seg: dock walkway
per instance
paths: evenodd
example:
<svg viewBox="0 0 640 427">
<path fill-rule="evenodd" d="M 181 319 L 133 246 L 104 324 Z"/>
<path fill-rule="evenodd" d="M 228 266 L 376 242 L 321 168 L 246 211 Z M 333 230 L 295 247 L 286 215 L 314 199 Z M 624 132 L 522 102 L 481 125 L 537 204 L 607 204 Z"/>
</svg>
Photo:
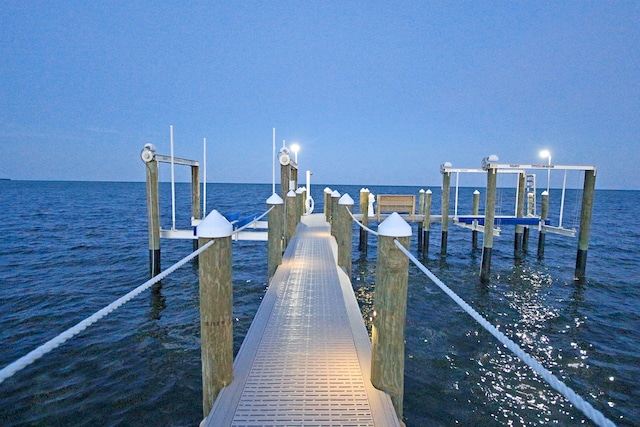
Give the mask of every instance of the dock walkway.
<svg viewBox="0 0 640 427">
<path fill-rule="evenodd" d="M 322 213 L 304 216 L 284 254 L 283 261 L 272 278 L 269 288 L 235 360 L 233 382 L 221 391 L 206 421 L 206 427 L 239 426 L 400 426 L 389 396 L 373 387 L 370 380 L 371 344 L 348 276 L 337 265 L 337 246 Z"/>
</svg>

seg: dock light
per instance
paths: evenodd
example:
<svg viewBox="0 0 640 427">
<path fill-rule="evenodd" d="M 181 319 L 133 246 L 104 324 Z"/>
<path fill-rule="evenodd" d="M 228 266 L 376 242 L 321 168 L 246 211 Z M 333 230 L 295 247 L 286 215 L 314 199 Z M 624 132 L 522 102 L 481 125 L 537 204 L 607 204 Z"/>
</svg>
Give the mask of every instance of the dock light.
<svg viewBox="0 0 640 427">
<path fill-rule="evenodd" d="M 298 152 L 300 149 L 300 148 L 299 144 L 295 143 L 293 143 L 290 148 L 291 148 L 291 150 L 294 154 L 294 160 L 297 165 L 298 162 L 298 157 L 297 159 Z"/>
<path fill-rule="evenodd" d="M 550 183 L 550 179 L 551 159 L 551 154 L 549 150 L 543 150 L 539 153 L 541 158 L 548 158 L 548 171 L 547 188 L 547 192 L 549 195 Z"/>
</svg>

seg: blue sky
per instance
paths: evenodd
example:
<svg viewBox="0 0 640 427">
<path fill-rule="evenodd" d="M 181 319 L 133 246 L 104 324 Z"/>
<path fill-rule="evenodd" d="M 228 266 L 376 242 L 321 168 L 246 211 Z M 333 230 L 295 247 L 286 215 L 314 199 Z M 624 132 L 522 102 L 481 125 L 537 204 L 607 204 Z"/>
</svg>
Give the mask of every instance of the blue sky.
<svg viewBox="0 0 640 427">
<path fill-rule="evenodd" d="M 455 167 L 479 167 L 483 157 L 496 153 L 506 163 L 545 163 L 538 156 L 540 149 L 550 149 L 554 164 L 595 164 L 598 168 L 597 188 L 640 189 L 640 2 L 531 2 L 323 1 L 198 2 L 4 1 L 0 24 L 0 177 L 16 179 L 144 181 L 144 168 L 138 154 L 145 143 L 154 143 L 162 154 L 169 154 L 169 125 L 174 125 L 175 155 L 202 160 L 202 139 L 207 137 L 209 182 L 271 182 L 271 128 L 276 127 L 278 146 L 283 141 L 300 143 L 300 169 L 312 169 L 315 182 L 329 184 L 436 186 L 442 183 L 438 165 L 449 160 Z"/>
</svg>

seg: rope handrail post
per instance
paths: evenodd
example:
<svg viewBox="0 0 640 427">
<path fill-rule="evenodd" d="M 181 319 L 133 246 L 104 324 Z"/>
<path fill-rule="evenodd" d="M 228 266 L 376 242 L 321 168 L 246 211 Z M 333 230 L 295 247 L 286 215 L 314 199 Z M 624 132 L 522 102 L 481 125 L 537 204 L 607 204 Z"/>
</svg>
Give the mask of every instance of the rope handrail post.
<svg viewBox="0 0 640 427">
<path fill-rule="evenodd" d="M 353 224 L 350 212 L 354 204 L 354 200 L 346 193 L 338 200 L 338 209 L 336 221 L 336 238 L 338 246 L 338 265 L 344 268 L 348 276 L 351 277 L 352 265 L 352 252 Z"/>
<path fill-rule="evenodd" d="M 285 249 L 295 233 L 297 223 L 296 195 L 295 191 L 291 190 L 286 194 L 285 203 L 285 238 L 284 245 Z"/>
<path fill-rule="evenodd" d="M 214 210 L 197 226 L 197 235 L 200 247 L 206 245 L 210 240 L 215 239 L 216 243 L 199 255 L 199 271 L 202 376 L 203 392 L 203 411 L 204 417 L 208 416 L 217 396 L 222 388 L 230 384 L 233 379 L 233 337 L 232 304 L 233 295 L 232 286 L 232 268 L 231 255 L 233 226 L 218 211 Z"/>
<path fill-rule="evenodd" d="M 368 207 L 370 191 L 366 188 L 362 188 L 360 191 L 360 198 L 359 202 L 360 212 L 362 215 L 362 219 L 361 221 L 364 226 L 369 226 Z M 360 227 L 359 234 L 359 249 L 361 253 L 366 254 L 368 250 L 368 233 L 366 229 Z"/>
<path fill-rule="evenodd" d="M 331 193 L 330 197 L 331 209 L 330 221 L 329 221 L 331 225 L 331 236 L 332 234 L 335 238 L 335 228 L 334 223 L 337 217 L 338 207 L 338 202 L 341 196 L 341 194 L 336 190 L 335 190 Z"/>
<path fill-rule="evenodd" d="M 371 381 L 375 387 L 388 393 L 393 403 L 398 419 L 402 420 L 403 408 L 404 384 L 404 369 L 405 347 L 404 333 L 406 314 L 408 282 L 408 259 L 396 246 L 394 242 L 396 238 L 405 249 L 409 247 L 412 232 L 411 227 L 398 213 L 394 212 L 378 226 L 378 246 L 372 333 Z"/>
<path fill-rule="evenodd" d="M 155 157 L 156 147 L 151 144 L 146 144 L 141 153 L 141 159 L 145 162 L 146 170 L 146 192 L 148 219 L 149 251 L 149 268 L 150 278 L 158 275 L 161 271 L 160 231 L 159 200 L 159 191 L 158 162 Z"/>
<path fill-rule="evenodd" d="M 578 248 L 576 260 L 575 277 L 575 281 L 582 282 L 585 280 L 585 273 L 589 240 L 593 203 L 595 189 L 596 169 L 591 170 L 585 170 L 583 189 L 583 195 L 581 208 L 580 225 L 578 240 Z"/>
<path fill-rule="evenodd" d="M 271 206 L 271 209 L 268 215 L 268 279 L 270 280 L 277 268 L 282 262 L 284 231 L 284 202 L 280 196 L 274 193 L 266 201 L 267 205 Z"/>
</svg>

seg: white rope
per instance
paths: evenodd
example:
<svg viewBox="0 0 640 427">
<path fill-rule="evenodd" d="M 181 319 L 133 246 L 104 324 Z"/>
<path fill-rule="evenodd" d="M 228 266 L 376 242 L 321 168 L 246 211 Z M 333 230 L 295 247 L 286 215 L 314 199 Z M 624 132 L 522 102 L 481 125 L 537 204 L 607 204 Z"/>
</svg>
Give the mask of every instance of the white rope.
<svg viewBox="0 0 640 427">
<path fill-rule="evenodd" d="M 349 209 L 346 205 L 345 207 L 346 209 L 355 223 L 365 230 L 371 233 L 376 236 L 378 236 L 378 232 L 375 231 L 367 227 L 357 220 L 354 215 Z"/>
<path fill-rule="evenodd" d="M 215 243 L 214 239 L 200 248 L 143 284 L 77 324 L 7 366 L 0 371 L 0 383 L 56 348 L 88 327 L 112 312 L 158 282 L 160 281 L 198 255 Z"/>
<path fill-rule="evenodd" d="M 570 401 L 574 406 L 585 414 L 590 419 L 599 426 L 604 427 L 616 426 L 613 422 L 608 419 L 599 411 L 579 396 L 542 365 L 523 350 L 476 311 L 438 278 L 413 256 L 398 240 L 393 241 L 397 247 L 441 289 L 475 320 L 538 374 L 553 388 Z"/>
</svg>

